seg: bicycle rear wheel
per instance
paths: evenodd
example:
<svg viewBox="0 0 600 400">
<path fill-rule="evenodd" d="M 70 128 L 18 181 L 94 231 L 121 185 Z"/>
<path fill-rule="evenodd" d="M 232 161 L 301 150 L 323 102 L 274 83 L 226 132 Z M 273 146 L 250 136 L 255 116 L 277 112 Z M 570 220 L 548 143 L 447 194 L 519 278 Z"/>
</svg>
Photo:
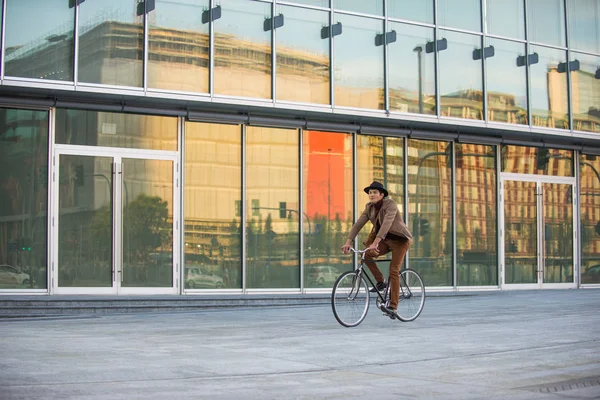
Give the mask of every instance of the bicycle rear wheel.
<svg viewBox="0 0 600 400">
<path fill-rule="evenodd" d="M 414 321 L 421 313 L 424 305 L 425 297 L 425 288 L 422 280 L 419 274 L 415 271 L 411 269 L 405 269 L 400 272 L 400 293 L 397 312 L 399 319 L 404 322 Z"/>
<path fill-rule="evenodd" d="M 334 285 L 332 293 L 331 302 L 333 313 L 337 321 L 342 325 L 346 327 L 354 327 L 361 323 L 365 318 L 368 311 L 370 298 L 367 284 L 364 279 L 356 272 L 350 271 L 339 276 Z"/>
</svg>

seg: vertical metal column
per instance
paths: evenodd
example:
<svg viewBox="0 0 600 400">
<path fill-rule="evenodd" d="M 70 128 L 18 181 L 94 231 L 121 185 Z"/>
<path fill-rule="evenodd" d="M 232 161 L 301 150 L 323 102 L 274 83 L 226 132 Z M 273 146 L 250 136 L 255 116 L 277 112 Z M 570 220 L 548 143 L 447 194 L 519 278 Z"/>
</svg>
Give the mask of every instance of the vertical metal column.
<svg viewBox="0 0 600 400">
<path fill-rule="evenodd" d="M 246 279 L 247 275 L 247 238 L 246 234 L 247 228 L 246 226 L 247 222 L 247 191 L 246 184 L 247 186 L 246 176 L 247 178 L 246 169 L 247 169 L 246 162 L 247 157 L 246 152 L 247 136 L 246 125 L 242 123 L 240 132 L 241 138 L 241 166 L 242 196 L 240 209 L 241 221 L 240 225 L 241 233 L 240 231 L 241 239 L 240 241 L 241 245 L 242 291 L 244 294 L 247 289 Z"/>
<path fill-rule="evenodd" d="M 305 215 L 304 209 L 303 192 L 304 185 L 303 172 L 303 140 L 304 132 L 303 128 L 298 130 L 299 144 L 299 152 L 298 150 L 299 164 L 298 178 L 299 186 L 299 212 L 297 212 L 299 224 L 299 260 L 300 266 L 299 270 L 300 276 L 300 289 L 302 293 L 304 290 L 304 240 L 304 220 L 303 216 Z"/>
</svg>

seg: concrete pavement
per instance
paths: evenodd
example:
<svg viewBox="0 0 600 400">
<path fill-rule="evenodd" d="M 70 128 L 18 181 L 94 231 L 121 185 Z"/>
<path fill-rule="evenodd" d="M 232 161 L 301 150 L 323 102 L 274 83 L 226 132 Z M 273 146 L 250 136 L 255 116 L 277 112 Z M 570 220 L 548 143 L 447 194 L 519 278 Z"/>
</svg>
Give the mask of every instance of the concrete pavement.
<svg viewBox="0 0 600 400">
<path fill-rule="evenodd" d="M 337 323 L 328 305 L 273 307 L 245 307 L 187 312 L 153 313 L 118 315 L 1 319 L 0 327 L 0 399 L 359 399 L 375 397 L 379 399 L 429 398 L 436 399 L 600 399 L 600 290 L 546 290 L 541 291 L 486 292 L 472 295 L 428 298 L 422 315 L 415 322 L 403 323 L 385 317 L 372 305 L 366 320 L 357 328 L 345 328 Z"/>
</svg>

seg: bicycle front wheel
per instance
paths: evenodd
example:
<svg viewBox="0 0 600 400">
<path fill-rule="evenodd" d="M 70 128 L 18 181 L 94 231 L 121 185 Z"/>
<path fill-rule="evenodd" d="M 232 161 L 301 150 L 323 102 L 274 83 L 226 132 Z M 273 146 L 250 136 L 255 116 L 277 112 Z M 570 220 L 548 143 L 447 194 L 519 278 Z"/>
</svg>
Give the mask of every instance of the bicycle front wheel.
<svg viewBox="0 0 600 400">
<path fill-rule="evenodd" d="M 346 272 L 339 276 L 334 285 L 332 293 L 331 302 L 333 313 L 337 321 L 342 325 L 346 327 L 353 327 L 359 325 L 365 318 L 368 311 L 370 298 L 367 284 L 362 276 L 357 272 Z"/>
<path fill-rule="evenodd" d="M 399 319 L 404 322 L 414 321 L 419 316 L 423 309 L 425 300 L 425 289 L 424 284 L 419 274 L 415 271 L 411 269 L 405 269 L 400 272 L 400 293 L 397 312 Z"/>
</svg>

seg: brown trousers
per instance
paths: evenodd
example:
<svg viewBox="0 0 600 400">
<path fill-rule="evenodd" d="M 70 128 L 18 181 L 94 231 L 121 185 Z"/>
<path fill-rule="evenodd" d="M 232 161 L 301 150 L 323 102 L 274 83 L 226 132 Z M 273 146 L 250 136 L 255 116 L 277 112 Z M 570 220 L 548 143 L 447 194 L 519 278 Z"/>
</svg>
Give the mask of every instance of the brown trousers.
<svg viewBox="0 0 600 400">
<path fill-rule="evenodd" d="M 397 309 L 400 291 L 400 281 L 399 277 L 400 269 L 410 245 L 410 241 L 407 239 L 402 240 L 384 240 L 379 243 L 379 255 L 372 251 L 367 252 L 365 262 L 377 282 L 383 282 L 385 278 L 377 266 L 375 262 L 367 260 L 376 258 L 379 256 L 392 252 L 392 256 L 389 269 L 390 301 L 390 308 Z"/>
</svg>

